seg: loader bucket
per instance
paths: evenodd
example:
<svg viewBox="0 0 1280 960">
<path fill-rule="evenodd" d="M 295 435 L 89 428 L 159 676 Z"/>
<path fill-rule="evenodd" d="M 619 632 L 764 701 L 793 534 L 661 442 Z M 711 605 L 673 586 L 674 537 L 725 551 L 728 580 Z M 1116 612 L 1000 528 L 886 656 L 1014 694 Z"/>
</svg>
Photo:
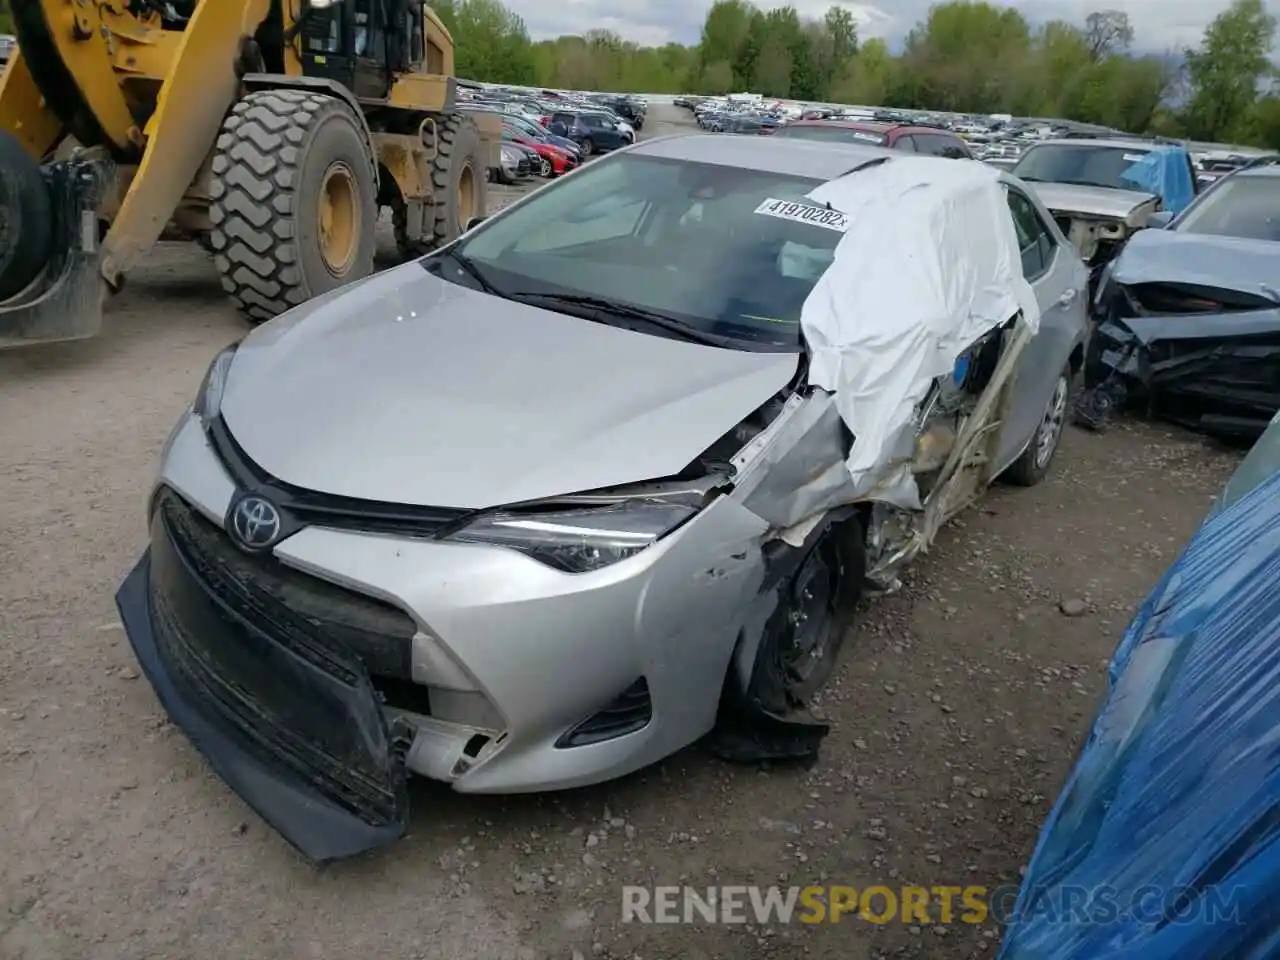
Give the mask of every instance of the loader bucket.
<svg viewBox="0 0 1280 960">
<path fill-rule="evenodd" d="M 114 173 L 108 161 L 75 157 L 46 164 L 40 169 L 52 204 L 52 242 L 48 258 L 36 277 L 16 294 L 0 302 L 0 351 L 41 343 L 74 340 L 95 336 L 101 328 L 107 286 L 99 268 L 97 208 Z"/>
</svg>

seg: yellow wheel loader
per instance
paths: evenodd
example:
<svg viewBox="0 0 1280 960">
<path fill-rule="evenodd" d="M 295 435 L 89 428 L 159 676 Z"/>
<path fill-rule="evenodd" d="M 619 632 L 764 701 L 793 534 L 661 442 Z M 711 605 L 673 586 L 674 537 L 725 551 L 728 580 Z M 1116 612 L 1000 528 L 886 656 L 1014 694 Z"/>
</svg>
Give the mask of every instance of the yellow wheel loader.
<svg viewBox="0 0 1280 960">
<path fill-rule="evenodd" d="M 424 0 L 9 0 L 17 48 L 0 76 L 0 348 L 92 336 L 101 328 L 103 301 L 157 239 L 194 239 L 211 252 L 225 291 L 250 321 L 260 322 L 372 271 L 379 209 L 391 208 L 398 247 L 409 257 L 456 238 L 471 218 L 485 214 L 486 168 L 496 165 L 501 133 L 499 118 L 457 109 L 453 38 Z"/>
</svg>

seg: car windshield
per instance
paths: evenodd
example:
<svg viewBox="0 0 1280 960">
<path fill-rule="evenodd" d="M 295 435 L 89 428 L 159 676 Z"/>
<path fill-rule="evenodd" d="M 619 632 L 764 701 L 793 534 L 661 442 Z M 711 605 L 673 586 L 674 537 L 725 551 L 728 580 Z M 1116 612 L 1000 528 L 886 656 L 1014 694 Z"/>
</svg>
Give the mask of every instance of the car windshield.
<svg viewBox="0 0 1280 960">
<path fill-rule="evenodd" d="M 1061 144 L 1044 144 L 1026 151 L 1011 172 L 1025 181 L 1073 184 L 1127 190 L 1141 189 L 1123 176 L 1135 163 L 1143 159 L 1150 150 L 1125 146 Z"/>
<path fill-rule="evenodd" d="M 482 225 L 453 248 L 496 295 L 589 298 L 594 307 L 603 302 L 672 319 L 695 332 L 743 349 L 797 349 L 800 343 L 800 308 L 829 263 L 847 222 L 843 215 L 803 199 L 820 181 L 783 174 L 625 154 L 591 164 Z"/>
<path fill-rule="evenodd" d="M 795 125 L 784 127 L 777 131 L 776 135 L 794 139 L 800 139 L 817 141 L 884 145 L 888 138 L 882 134 L 832 125 L 814 125 Z"/>
<path fill-rule="evenodd" d="M 1180 233 L 1220 236 L 1269 241 L 1280 241 L 1280 177 L 1266 176 L 1243 176 L 1235 175 L 1223 181 L 1205 194 L 1202 200 L 1187 210 L 1172 229 Z"/>
</svg>

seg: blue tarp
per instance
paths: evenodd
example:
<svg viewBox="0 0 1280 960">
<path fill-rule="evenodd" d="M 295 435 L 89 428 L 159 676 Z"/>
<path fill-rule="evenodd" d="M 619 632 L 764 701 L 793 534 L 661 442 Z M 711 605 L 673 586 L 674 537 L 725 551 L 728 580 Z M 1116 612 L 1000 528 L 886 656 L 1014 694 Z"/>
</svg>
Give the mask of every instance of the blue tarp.
<svg viewBox="0 0 1280 960">
<path fill-rule="evenodd" d="M 1124 171 L 1121 176 L 1141 189 L 1162 198 L 1163 209 L 1178 214 L 1194 200 L 1196 195 L 1188 151 L 1180 146 L 1161 146 L 1151 151 Z"/>
<path fill-rule="evenodd" d="M 1143 605 L 1123 637 L 1109 669 L 1110 692 L 1063 791 L 1042 830 L 997 960 L 1252 960 L 1280 957 L 1280 471 L 1273 470 L 1266 480 L 1210 516 Z"/>
</svg>

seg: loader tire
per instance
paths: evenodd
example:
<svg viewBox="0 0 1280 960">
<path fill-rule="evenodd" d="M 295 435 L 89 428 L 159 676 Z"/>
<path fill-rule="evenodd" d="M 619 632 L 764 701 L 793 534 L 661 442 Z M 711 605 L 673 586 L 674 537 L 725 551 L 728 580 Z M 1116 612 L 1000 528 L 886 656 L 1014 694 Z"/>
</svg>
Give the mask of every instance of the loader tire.
<svg viewBox="0 0 1280 960">
<path fill-rule="evenodd" d="M 0 300 L 6 299 L 22 291 L 36 278 L 52 253 L 53 233 L 53 215 L 52 202 L 39 167 L 16 138 L 0 130 Z"/>
<path fill-rule="evenodd" d="M 397 209 L 394 214 L 397 244 L 402 255 L 407 257 L 420 256 L 452 241 L 462 232 L 471 217 L 484 215 L 487 205 L 487 177 L 481 154 L 481 137 L 478 129 L 470 119 L 460 114 L 452 114 L 438 120 L 437 154 L 431 165 L 432 202 L 430 235 L 418 240 L 409 238 L 404 228 L 402 209 Z"/>
<path fill-rule="evenodd" d="M 209 242 L 224 289 L 251 322 L 264 322 L 307 300 L 374 272 L 377 180 L 369 145 L 357 118 L 343 100 L 299 90 L 276 89 L 250 93 L 237 102 L 225 121 L 215 147 L 212 170 Z"/>
</svg>

